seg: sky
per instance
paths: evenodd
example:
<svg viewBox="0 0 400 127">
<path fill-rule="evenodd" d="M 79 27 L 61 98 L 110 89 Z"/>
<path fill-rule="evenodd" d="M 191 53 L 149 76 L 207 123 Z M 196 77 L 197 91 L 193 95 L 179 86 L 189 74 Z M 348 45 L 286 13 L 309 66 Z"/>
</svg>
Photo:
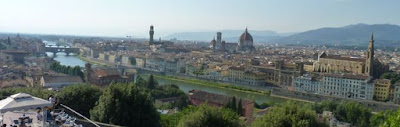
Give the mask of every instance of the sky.
<svg viewBox="0 0 400 127">
<path fill-rule="evenodd" d="M 215 31 L 229 29 L 239 30 L 248 27 L 249 30 L 272 30 L 280 33 L 299 32 L 325 27 L 339 27 L 351 24 L 363 23 L 372 24 L 400 24 L 399 8 L 400 0 L 0 0 L 0 32 L 27 33 L 80 35 L 126 37 L 127 35 L 135 37 L 144 37 L 148 36 L 149 25 L 155 25 L 155 36 L 163 36 L 177 32 Z"/>
</svg>

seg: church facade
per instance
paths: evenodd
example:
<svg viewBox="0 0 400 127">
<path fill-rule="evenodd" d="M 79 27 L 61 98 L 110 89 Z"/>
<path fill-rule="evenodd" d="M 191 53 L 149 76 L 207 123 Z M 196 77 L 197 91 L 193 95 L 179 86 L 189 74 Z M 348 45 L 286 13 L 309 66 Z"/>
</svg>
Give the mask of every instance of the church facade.
<svg viewBox="0 0 400 127">
<path fill-rule="evenodd" d="M 367 56 L 364 58 L 360 58 L 344 57 L 332 55 L 328 55 L 324 52 L 322 53 L 318 56 L 318 60 L 313 64 L 313 68 L 314 72 L 331 73 L 348 73 L 359 74 L 376 77 L 380 76 L 383 73 L 389 70 L 388 66 L 381 63 L 376 59 L 374 57 L 374 39 L 372 34 L 371 37 L 368 48 L 367 52 Z"/>
</svg>

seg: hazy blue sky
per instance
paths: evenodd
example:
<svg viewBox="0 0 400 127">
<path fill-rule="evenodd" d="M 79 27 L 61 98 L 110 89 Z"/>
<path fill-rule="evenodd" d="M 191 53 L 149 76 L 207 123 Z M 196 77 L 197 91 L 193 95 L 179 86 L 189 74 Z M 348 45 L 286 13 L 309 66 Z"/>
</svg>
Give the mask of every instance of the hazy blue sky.
<svg viewBox="0 0 400 127">
<path fill-rule="evenodd" d="M 127 36 L 125 35 L 142 36 L 147 36 L 148 29 L 151 24 L 155 25 L 156 32 L 156 36 L 162 36 L 169 33 L 187 31 L 215 31 L 225 29 L 243 29 L 247 26 L 250 30 L 271 30 L 279 32 L 296 32 L 325 27 L 337 27 L 346 25 L 359 23 L 376 24 L 381 23 L 400 24 L 399 8 L 400 0 L 139 0 L 26 0 L 0 0 L 0 32 L 40 33 L 59 34 L 90 35 Z"/>
</svg>

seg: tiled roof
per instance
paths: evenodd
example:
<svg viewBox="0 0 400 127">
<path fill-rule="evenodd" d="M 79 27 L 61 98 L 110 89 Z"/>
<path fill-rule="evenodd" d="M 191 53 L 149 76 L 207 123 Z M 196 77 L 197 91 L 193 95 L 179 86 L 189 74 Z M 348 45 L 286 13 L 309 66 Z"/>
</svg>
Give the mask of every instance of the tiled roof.
<svg viewBox="0 0 400 127">
<path fill-rule="evenodd" d="M 369 79 L 369 76 L 360 74 L 324 74 L 324 76 L 331 77 L 340 77 L 350 79 L 352 79 L 365 80 Z"/>
<path fill-rule="evenodd" d="M 81 78 L 78 76 L 43 76 L 45 82 L 48 83 L 55 83 L 70 82 L 83 82 Z"/>
<path fill-rule="evenodd" d="M 190 98 L 193 98 L 206 101 L 208 102 L 215 103 L 223 105 L 228 103 L 231 99 L 232 101 L 232 97 L 218 94 L 215 94 L 199 90 L 195 89 L 190 91 L 189 92 Z M 242 99 L 242 105 L 246 105 L 252 103 L 251 101 L 246 99 Z M 239 98 L 236 98 L 236 101 L 239 101 Z"/>
<path fill-rule="evenodd" d="M 98 77 L 114 76 L 119 76 L 120 74 L 118 70 L 116 69 L 98 69 L 100 70 L 96 70 L 95 73 L 95 75 L 96 73 Z"/>
<path fill-rule="evenodd" d="M 324 56 L 320 58 L 332 59 L 341 60 L 352 61 L 361 62 L 365 62 L 366 59 L 362 58 L 358 58 L 344 57 L 332 55 L 333 56 Z"/>
</svg>

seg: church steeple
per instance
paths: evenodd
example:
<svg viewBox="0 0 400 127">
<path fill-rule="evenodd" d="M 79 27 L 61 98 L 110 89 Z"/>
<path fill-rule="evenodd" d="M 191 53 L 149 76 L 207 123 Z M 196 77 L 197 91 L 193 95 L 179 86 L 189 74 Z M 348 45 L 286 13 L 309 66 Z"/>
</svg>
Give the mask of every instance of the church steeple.
<svg viewBox="0 0 400 127">
<path fill-rule="evenodd" d="M 366 72 L 364 72 L 370 76 L 373 76 L 373 72 L 374 56 L 374 37 L 372 32 L 371 37 L 369 43 L 367 54 L 366 61 Z"/>
</svg>

